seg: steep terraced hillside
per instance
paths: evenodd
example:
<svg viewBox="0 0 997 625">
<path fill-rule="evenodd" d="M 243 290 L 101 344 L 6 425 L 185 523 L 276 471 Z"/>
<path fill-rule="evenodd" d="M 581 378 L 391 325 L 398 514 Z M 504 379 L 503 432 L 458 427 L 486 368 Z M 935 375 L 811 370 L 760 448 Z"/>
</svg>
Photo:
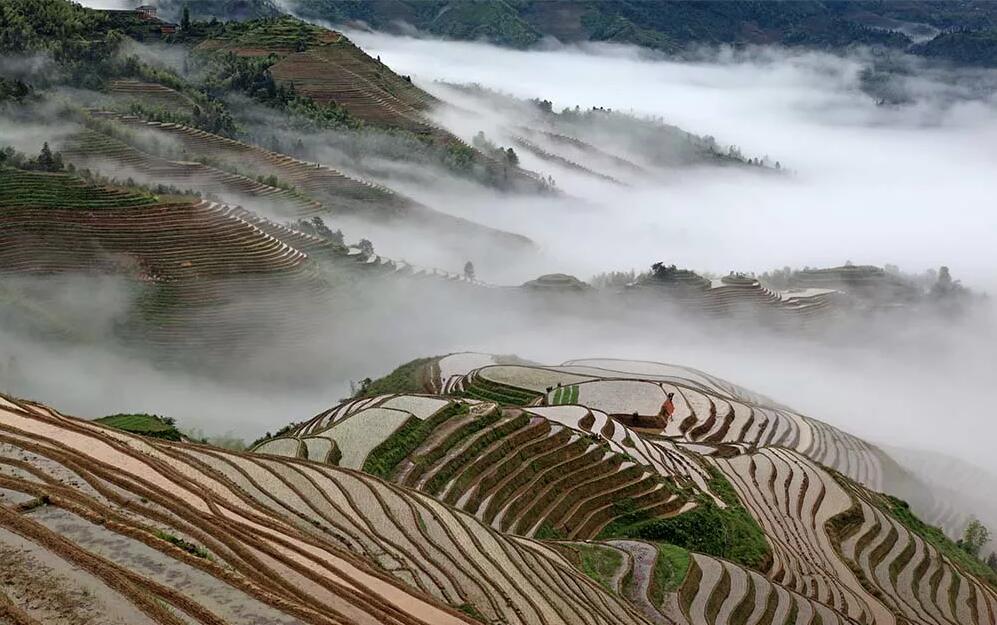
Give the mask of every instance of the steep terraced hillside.
<svg viewBox="0 0 997 625">
<path fill-rule="evenodd" d="M 168 110 L 175 113 L 189 113 L 197 104 L 188 96 L 164 85 L 132 79 L 113 80 L 108 86 L 109 93 L 126 103 L 134 102 L 150 108 Z"/>
<path fill-rule="evenodd" d="M 17 623 L 74 624 L 84 622 L 178 625 L 185 623 L 408 624 L 438 625 L 481 622 L 564 624 L 638 624 L 646 622 L 628 604 L 578 573 L 564 558 L 542 544 L 503 536 L 432 498 L 359 473 L 322 464 L 254 456 L 136 436 L 64 416 L 44 406 L 0 397 L 0 485 L 5 503 L 0 508 L 0 549 L 5 555 L 4 569 L 15 575 L 4 584 L 4 615 Z"/>
<path fill-rule="evenodd" d="M 0 397 L 0 547 L 18 576 L 4 586 L 5 608 L 20 625 L 58 613 L 58 625 L 104 610 L 108 623 L 452 623 L 734 625 L 989 625 L 997 615 L 997 573 L 913 515 L 905 502 L 880 493 L 882 452 L 842 432 L 700 370 L 650 362 L 591 359 L 546 368 L 507 356 L 456 354 L 413 361 L 382 380 L 365 382 L 364 390 L 392 387 L 400 392 L 363 394 L 262 440 L 248 453 L 141 437 L 63 416 L 36 404 Z M 31 585 L 40 574 L 58 589 L 40 598 Z M 66 600 L 86 588 L 86 601 Z"/>
<path fill-rule="evenodd" d="M 208 54 L 229 53 L 250 57 L 273 56 L 274 63 L 269 69 L 275 81 L 289 87 L 292 83 L 296 92 L 323 104 L 333 102 L 345 108 L 355 117 L 373 125 L 398 128 L 429 134 L 445 132 L 430 123 L 424 112 L 437 102 L 435 98 L 412 84 L 410 79 L 398 75 L 378 60 L 370 57 L 340 33 L 320 28 L 288 17 L 240 24 L 230 24 L 221 32 L 198 45 L 194 51 Z"/>
<path fill-rule="evenodd" d="M 134 133 L 140 148 L 152 138 L 179 151 L 182 161 L 205 160 L 228 172 L 248 172 L 254 175 L 273 176 L 324 207 L 329 214 L 353 216 L 382 223 L 395 223 L 443 237 L 461 238 L 474 237 L 520 249 L 527 249 L 532 245 L 525 237 L 493 229 L 467 220 L 434 210 L 378 184 L 352 177 L 320 164 L 303 161 L 283 154 L 179 124 L 147 121 L 137 117 L 105 111 L 91 111 L 93 117 L 126 128 Z M 115 158 L 115 147 L 102 147 L 98 141 L 92 149 L 82 146 L 70 148 L 73 155 L 82 151 Z M 216 180 L 225 177 L 223 173 L 211 171 L 205 174 Z M 227 184 L 245 186 L 245 181 L 226 180 Z M 305 209 L 308 215 L 318 208 L 310 203 Z"/>
<path fill-rule="evenodd" d="M 882 487 L 882 468 L 877 451 L 865 442 L 824 423 L 799 414 L 754 394 L 742 394 L 733 384 L 721 383 L 696 371 L 657 363 L 606 360 L 572 361 L 558 367 L 491 365 L 460 373 L 446 362 L 451 356 L 440 361 L 439 370 L 448 372 L 449 378 L 435 380 L 436 387 L 448 392 L 489 395 L 499 388 L 498 402 L 527 399 L 542 405 L 581 404 L 590 411 L 607 414 L 617 422 L 646 433 L 700 449 L 738 445 L 790 447 L 877 489 Z"/>
<path fill-rule="evenodd" d="M 343 404 L 257 446 L 256 452 L 309 458 L 363 470 L 426 493 L 466 511 L 495 528 L 518 535 L 591 539 L 618 518 L 638 512 L 654 518 L 676 515 L 694 505 L 675 486 L 689 481 L 682 465 L 696 466 L 677 449 L 626 448 L 615 442 L 612 421 L 589 414 L 578 416 L 511 409 L 500 410 L 495 403 L 472 400 L 450 400 L 418 395 L 384 395 Z M 614 504 L 625 498 L 633 503 L 625 512 Z"/>
<path fill-rule="evenodd" d="M 254 202 L 289 217 L 304 217 L 330 213 L 328 208 L 307 196 L 289 189 L 275 187 L 246 176 L 229 172 L 196 161 L 172 161 L 143 151 L 121 140 L 97 130 L 86 130 L 71 137 L 62 148 L 64 158 L 80 167 L 86 167 L 101 171 L 117 171 L 157 183 L 170 185 L 220 197 L 228 203 Z"/>
<path fill-rule="evenodd" d="M 589 359 L 547 368 L 508 357 L 465 353 L 415 361 L 369 386 L 403 391 L 358 397 L 291 426 L 255 447 L 255 453 L 337 464 L 383 477 L 460 508 L 501 532 L 542 539 L 606 589 L 626 599 L 651 622 L 697 625 L 822 624 L 862 625 L 994 623 L 997 574 L 914 516 L 904 502 L 875 492 L 896 483 L 900 470 L 882 451 L 857 438 L 736 385 L 694 369 L 654 362 Z"/>
<path fill-rule="evenodd" d="M 91 184 L 70 175 L 1 169 L 0 182 L 0 274 L 38 276 L 69 274 L 124 277 L 136 286 L 134 325 L 128 332 L 148 344 L 177 346 L 205 341 L 218 345 L 264 326 L 279 326 L 291 303 L 324 291 L 324 282 L 307 255 L 242 218 L 237 209 L 188 197 L 165 198 Z"/>
<path fill-rule="evenodd" d="M 492 179 L 502 179 L 514 188 L 533 191 L 549 189 L 544 180 L 535 173 L 499 161 L 492 156 L 472 147 L 431 119 L 430 112 L 441 103 L 437 98 L 413 84 L 410 77 L 398 75 L 378 58 L 371 57 L 340 33 L 304 23 L 289 17 L 228 25 L 225 29 L 197 45 L 194 52 L 206 55 L 235 54 L 242 57 L 269 58 L 269 74 L 277 84 L 321 105 L 336 104 L 364 123 L 381 128 L 410 132 L 439 145 L 465 154 L 492 173 Z"/>
<path fill-rule="evenodd" d="M 904 503 L 892 498 L 878 494 L 853 483 L 841 481 L 853 498 L 852 509 L 832 522 L 836 548 L 849 567 L 856 571 L 865 586 L 882 598 L 891 610 L 910 623 L 937 623 L 952 622 L 969 625 L 981 625 L 997 622 L 997 572 L 980 565 L 942 537 L 938 531 L 924 525 L 911 516 Z"/>
</svg>

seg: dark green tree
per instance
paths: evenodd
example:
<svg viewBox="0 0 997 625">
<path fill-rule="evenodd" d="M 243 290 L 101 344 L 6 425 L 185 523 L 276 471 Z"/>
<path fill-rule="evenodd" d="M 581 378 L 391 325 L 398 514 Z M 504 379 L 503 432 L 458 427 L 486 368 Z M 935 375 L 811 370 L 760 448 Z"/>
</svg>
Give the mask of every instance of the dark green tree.
<svg viewBox="0 0 997 625">
<path fill-rule="evenodd" d="M 50 148 L 48 143 L 45 142 L 37 159 L 38 168 L 44 171 L 48 171 L 50 172 L 58 170 L 57 161 Z"/>
<path fill-rule="evenodd" d="M 189 6 L 185 4 L 182 11 L 181 24 L 181 29 L 186 31 L 190 29 L 191 23 L 190 11 Z"/>
</svg>

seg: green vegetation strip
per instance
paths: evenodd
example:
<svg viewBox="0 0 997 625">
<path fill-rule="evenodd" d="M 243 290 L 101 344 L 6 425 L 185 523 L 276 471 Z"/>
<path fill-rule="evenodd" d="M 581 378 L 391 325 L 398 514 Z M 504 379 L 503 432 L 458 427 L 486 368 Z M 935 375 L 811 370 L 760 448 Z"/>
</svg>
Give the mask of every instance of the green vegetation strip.
<svg viewBox="0 0 997 625">
<path fill-rule="evenodd" d="M 464 390 L 464 395 L 469 397 L 486 401 L 493 401 L 500 404 L 521 406 L 531 404 L 540 394 L 485 380 L 476 375 L 473 380 Z"/>
<path fill-rule="evenodd" d="M 176 428 L 171 419 L 149 414 L 116 414 L 94 420 L 96 422 L 120 430 L 135 434 L 174 441 L 181 441 L 181 433 Z"/>
<path fill-rule="evenodd" d="M 618 517 L 599 534 L 599 539 L 631 538 L 675 545 L 690 550 L 721 558 L 762 571 L 771 558 L 771 550 L 762 529 L 741 503 L 731 485 L 716 468 L 707 467 L 711 477 L 708 486 L 728 507 L 722 509 L 706 494 L 697 494 L 697 507 L 677 516 L 666 518 L 655 518 L 645 511 L 634 511 L 633 499 L 625 499 L 613 505 Z"/>
<path fill-rule="evenodd" d="M 400 366 L 388 375 L 376 380 L 364 380 L 355 398 L 370 397 L 384 394 L 425 393 L 423 377 L 424 369 L 433 361 L 438 360 L 438 356 L 413 360 Z"/>
<path fill-rule="evenodd" d="M 579 389 L 578 384 L 566 387 L 559 387 L 555 390 L 552 402 L 553 405 L 576 404 L 579 396 Z"/>
<path fill-rule="evenodd" d="M 583 573 L 601 585 L 608 591 L 615 592 L 616 590 L 612 585 L 612 580 L 615 574 L 623 564 L 623 554 L 617 550 L 609 547 L 579 544 L 574 546 L 580 557 L 580 567 Z"/>
<path fill-rule="evenodd" d="M 412 458 L 415 465 L 406 478 L 406 484 L 414 484 L 423 476 L 425 472 L 457 445 L 468 438 L 498 421 L 501 415 L 497 409 L 478 416 L 464 423 L 435 446 Z"/>
<path fill-rule="evenodd" d="M 688 551 L 680 547 L 668 544 L 657 544 L 658 556 L 649 588 L 649 597 L 655 606 L 661 606 L 664 602 L 666 593 L 677 591 L 686 577 L 689 570 L 691 557 Z"/>
<path fill-rule="evenodd" d="M 154 196 L 89 184 L 80 178 L 66 174 L 56 173 L 40 173 L 10 168 L 0 167 L 0 206 L 13 207 L 74 208 L 84 209 L 115 208 L 152 204 L 157 201 Z"/>
<path fill-rule="evenodd" d="M 397 465 L 414 451 L 435 429 L 448 420 L 459 415 L 467 413 L 468 408 L 465 404 L 454 403 L 441 410 L 429 419 L 423 420 L 413 417 L 408 420 L 389 437 L 371 451 L 364 462 L 363 471 L 386 479 L 390 477 Z"/>
<path fill-rule="evenodd" d="M 176 546 L 190 554 L 205 559 L 214 560 L 209 552 L 203 548 L 190 542 L 178 537 L 156 529 L 155 535 L 159 538 Z"/>
</svg>

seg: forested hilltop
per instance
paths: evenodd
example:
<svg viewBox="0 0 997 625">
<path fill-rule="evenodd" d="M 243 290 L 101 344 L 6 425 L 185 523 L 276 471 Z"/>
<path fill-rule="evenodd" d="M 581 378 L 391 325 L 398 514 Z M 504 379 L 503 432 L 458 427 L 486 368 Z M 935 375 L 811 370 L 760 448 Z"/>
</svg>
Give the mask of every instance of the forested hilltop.
<svg viewBox="0 0 997 625">
<path fill-rule="evenodd" d="M 163 0 L 156 3 L 164 13 L 178 19 L 185 6 L 196 19 L 253 19 L 278 16 L 286 9 L 303 18 L 336 24 L 349 23 L 390 31 L 399 29 L 403 24 L 433 36 L 462 40 L 480 40 L 521 49 L 539 44 L 544 38 L 554 38 L 564 43 L 597 42 L 632 44 L 677 55 L 704 45 L 778 44 L 835 51 L 861 45 L 909 51 L 917 55 L 967 65 L 996 66 L 997 58 L 997 3 L 978 0 L 910 0 L 887 2 L 880 0 L 789 0 L 780 2 L 723 0 L 704 2 L 689 0 L 294 0 L 281 4 L 268 0 L 227 0 L 223 2 Z"/>
<path fill-rule="evenodd" d="M 393 29 L 402 21 L 432 35 L 462 40 L 483 40 L 514 47 L 529 47 L 550 36 L 566 43 L 588 41 L 632 44 L 669 52 L 680 52 L 704 44 L 778 44 L 836 50 L 858 44 L 904 49 L 942 33 L 987 31 L 997 27 L 997 4 L 976 0 L 954 1 L 906 1 L 842 0 L 838 1 L 794 0 L 781 2 L 724 0 L 705 2 L 682 0 L 645 1 L 633 0 L 378 0 L 370 2 L 331 0 L 294 0 L 288 6 L 301 16 L 333 22 L 361 21 L 376 29 Z M 915 52 L 971 63 L 993 63 L 993 53 L 988 47 L 950 46 L 917 48 Z M 256 10 L 263 13 L 274 8 L 270 3 L 259 1 Z"/>
</svg>

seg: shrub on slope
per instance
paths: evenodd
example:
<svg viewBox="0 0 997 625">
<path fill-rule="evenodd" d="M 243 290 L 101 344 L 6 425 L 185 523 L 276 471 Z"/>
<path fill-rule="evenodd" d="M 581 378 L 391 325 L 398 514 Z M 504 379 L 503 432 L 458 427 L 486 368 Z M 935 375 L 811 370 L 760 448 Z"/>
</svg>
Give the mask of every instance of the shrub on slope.
<svg viewBox="0 0 997 625">
<path fill-rule="evenodd" d="M 155 415 L 140 413 L 138 414 L 116 414 L 96 419 L 95 422 L 120 430 L 131 433 L 174 441 L 181 441 L 181 434 L 171 419 Z"/>
<path fill-rule="evenodd" d="M 649 518 L 642 512 L 626 514 L 606 527 L 600 535 L 599 539 L 633 538 L 672 544 L 690 550 L 726 559 L 750 567 L 763 570 L 771 557 L 771 551 L 763 531 L 740 502 L 730 483 L 715 469 L 711 467 L 707 469 L 711 476 L 708 486 L 728 507 L 722 508 L 706 494 L 700 494 L 697 498 L 697 506 L 688 512 L 669 518 Z M 614 504 L 624 513 L 630 501 L 624 500 Z"/>
<path fill-rule="evenodd" d="M 418 359 L 405 363 L 384 377 L 373 380 L 369 378 L 363 381 L 359 390 L 354 397 L 356 398 L 371 397 L 384 394 L 397 393 L 420 393 L 425 392 L 425 366 L 437 358 L 431 358 Z"/>
</svg>

